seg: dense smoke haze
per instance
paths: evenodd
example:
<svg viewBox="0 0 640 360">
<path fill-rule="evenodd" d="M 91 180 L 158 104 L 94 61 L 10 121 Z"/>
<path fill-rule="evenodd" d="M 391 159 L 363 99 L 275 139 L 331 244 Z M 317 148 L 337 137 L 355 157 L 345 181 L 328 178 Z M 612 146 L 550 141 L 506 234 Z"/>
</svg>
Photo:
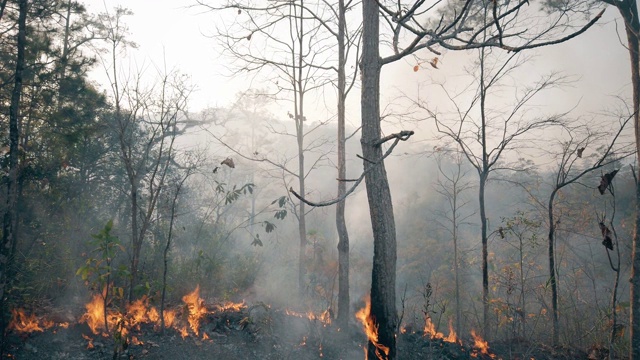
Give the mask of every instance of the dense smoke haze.
<svg viewBox="0 0 640 360">
<path fill-rule="evenodd" d="M 416 13 L 412 5 L 385 1 L 373 4 L 380 19 L 378 65 L 363 64 L 372 49 L 362 3 L 310 1 L 88 1 L 42 2 L 4 0 L 0 11 L 1 81 L 3 241 L 0 251 L 0 315 L 3 333 L 0 358 L 169 358 L 174 355 L 199 358 L 204 350 L 221 358 L 492 358 L 626 358 L 633 341 L 632 289 L 637 187 L 636 119 L 632 76 L 624 22 L 616 8 L 599 1 L 508 3 L 475 1 L 433 2 L 432 7 Z M 367 115 L 380 96 L 379 117 Z M 379 74 L 376 93 L 364 85 Z M 388 182 L 392 202 L 387 202 L 383 183 Z"/>
</svg>

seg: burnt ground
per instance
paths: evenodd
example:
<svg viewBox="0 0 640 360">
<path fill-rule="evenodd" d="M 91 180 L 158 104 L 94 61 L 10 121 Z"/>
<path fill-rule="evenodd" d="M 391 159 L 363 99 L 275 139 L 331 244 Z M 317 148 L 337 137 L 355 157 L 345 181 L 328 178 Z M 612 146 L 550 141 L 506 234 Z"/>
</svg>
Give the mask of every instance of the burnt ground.
<svg viewBox="0 0 640 360">
<path fill-rule="evenodd" d="M 229 310 L 217 313 L 209 313 L 202 319 L 198 336 L 192 332 L 184 340 L 176 330 L 170 329 L 161 335 L 151 324 L 142 324 L 138 329 L 132 329 L 130 335 L 136 337 L 141 343 L 137 345 L 128 343 L 115 347 L 113 338 L 95 336 L 85 324 L 71 325 L 67 328 L 55 326 L 42 332 L 22 333 L 12 332 L 8 334 L 4 359 L 32 360 L 53 359 L 101 360 L 106 359 L 259 359 L 290 359 L 294 360 L 321 359 L 364 359 L 363 345 L 367 340 L 359 324 L 353 323 L 347 331 L 300 315 L 290 315 L 282 310 L 273 310 L 266 306 L 259 305 L 237 311 Z M 548 359 L 552 360 L 569 359 L 600 359 L 607 355 L 565 348 L 555 349 L 539 344 L 533 344 L 523 340 L 492 343 L 489 348 L 494 357 L 481 354 L 470 346 L 474 342 L 466 341 L 465 346 L 436 339 L 429 339 L 418 333 L 405 333 L 398 336 L 398 359 Z M 88 348 L 90 338 L 93 348 Z M 118 349 L 115 356 L 114 349 Z"/>
</svg>

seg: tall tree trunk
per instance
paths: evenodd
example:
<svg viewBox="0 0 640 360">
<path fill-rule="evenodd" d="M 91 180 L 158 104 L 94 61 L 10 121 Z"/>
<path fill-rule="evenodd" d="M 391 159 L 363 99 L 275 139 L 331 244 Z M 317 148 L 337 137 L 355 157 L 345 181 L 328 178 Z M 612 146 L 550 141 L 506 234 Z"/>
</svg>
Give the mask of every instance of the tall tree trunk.
<svg viewBox="0 0 640 360">
<path fill-rule="evenodd" d="M 374 251 L 370 300 L 371 302 L 370 318 L 378 329 L 378 344 L 389 348 L 388 355 L 381 354 L 383 358 L 394 359 L 396 355 L 396 344 L 395 333 L 397 326 L 396 297 L 396 264 L 397 256 L 395 222 L 388 180 L 382 156 L 383 155 L 381 145 L 376 143 L 381 137 L 380 114 L 380 73 L 382 63 L 379 54 L 379 22 L 378 5 L 376 0 L 364 0 L 362 4 L 363 14 L 363 29 L 361 69 L 362 73 L 361 107 L 362 125 L 362 134 L 361 143 L 364 160 L 365 180 L 374 240 Z M 374 345 L 370 339 L 368 348 L 370 353 L 374 353 Z"/>
<path fill-rule="evenodd" d="M 6 323 L 4 318 L 5 308 L 5 301 L 12 279 L 13 258 L 17 243 L 18 205 L 18 177 L 19 163 L 18 159 L 19 131 L 19 124 L 20 109 L 23 81 L 23 74 L 25 65 L 26 31 L 26 21 L 28 4 L 28 0 L 19 0 L 18 30 L 16 52 L 16 67 L 14 75 L 14 88 L 12 92 L 9 114 L 9 138 L 10 142 L 9 163 L 9 175 L 7 187 L 7 200 L 3 223 L 2 243 L 0 247 L 0 323 L 2 334 L 2 350 L 4 350 L 4 336 Z"/>
<path fill-rule="evenodd" d="M 453 193 L 452 220 L 452 225 L 454 249 L 454 274 L 455 282 L 456 322 L 456 326 L 455 330 L 459 335 L 461 332 L 461 303 L 459 271 L 458 235 L 457 229 L 458 227 L 458 210 L 457 199 L 459 190 L 458 186 L 457 181 L 453 183 L 454 188 Z"/>
<path fill-rule="evenodd" d="M 338 197 L 343 197 L 346 192 L 346 159 L 345 112 L 346 82 L 345 65 L 346 61 L 345 56 L 345 43 L 346 13 L 344 0 L 339 0 L 338 53 L 339 62 L 338 67 L 338 180 Z M 338 245 L 338 280 L 339 284 L 338 291 L 338 325 L 345 329 L 348 324 L 350 299 L 349 292 L 349 250 L 350 246 L 349 241 L 348 232 L 345 219 L 345 201 L 338 202 L 336 209 L 336 223 L 338 236 L 339 240 Z"/>
<path fill-rule="evenodd" d="M 483 336 L 489 340 L 490 325 L 489 320 L 489 287 L 488 264 L 488 245 L 487 222 L 485 204 L 485 188 L 489 173 L 490 168 L 487 150 L 487 133 L 486 110 L 486 100 L 487 90 L 484 77 L 485 67 L 485 50 L 483 47 L 480 51 L 480 100 L 481 130 L 482 161 L 481 168 L 478 169 L 480 178 L 479 191 L 479 200 L 481 227 L 482 259 L 482 291 L 483 313 Z"/>
<path fill-rule="evenodd" d="M 483 314 L 483 337 L 487 339 L 489 338 L 490 325 L 489 322 L 489 298 L 488 265 L 488 246 L 487 225 L 487 221 L 485 205 L 485 189 L 487 177 L 487 173 L 483 171 L 480 175 L 479 190 L 479 204 L 480 210 L 481 232 L 482 256 L 482 292 Z"/>
<path fill-rule="evenodd" d="M 130 271 L 130 282 L 128 298 L 129 303 L 133 302 L 134 298 L 134 288 L 137 284 L 140 247 L 141 239 L 139 239 L 138 220 L 138 191 L 136 182 L 132 180 L 131 184 L 130 202 L 131 200 L 131 234 L 132 238 L 131 245 L 132 253 Z M 134 174 L 133 179 L 137 178 Z"/>
<path fill-rule="evenodd" d="M 549 274 L 549 282 L 551 286 L 552 298 L 552 337 L 553 345 L 557 346 L 559 342 L 559 331 L 558 308 L 558 293 L 555 266 L 555 253 L 554 249 L 555 245 L 555 222 L 553 210 L 553 205 L 557 189 L 556 189 L 551 193 L 548 205 L 548 216 L 549 224 L 548 245 Z"/>
<path fill-rule="evenodd" d="M 298 147 L 298 176 L 300 193 L 304 196 L 305 192 L 305 181 L 304 138 L 304 91 L 305 93 L 303 78 L 304 54 L 303 50 L 304 42 L 304 1 L 300 0 L 300 14 L 297 19 L 300 22 L 297 24 L 298 44 L 298 57 L 293 61 L 297 61 L 297 75 L 294 70 L 295 84 L 295 88 L 294 92 L 296 108 L 295 113 L 296 131 Z M 306 234 L 306 209 L 304 201 L 300 200 L 299 205 L 298 224 L 299 222 L 299 258 L 298 281 L 300 300 L 302 301 L 304 297 L 306 284 L 306 270 L 305 261 L 307 241 Z"/>
<path fill-rule="evenodd" d="M 614 2 L 622 16 L 625 22 L 625 30 L 626 30 L 631 67 L 631 79 L 633 91 L 633 114 L 637 154 L 640 154 L 640 68 L 639 40 L 640 32 L 640 23 L 638 17 L 638 10 L 636 0 L 623 0 L 625 1 Z M 629 356 L 631 360 L 636 360 L 640 359 L 640 251 L 639 247 L 640 215 L 640 182 L 636 184 L 636 216 L 635 231 L 633 239 L 631 279 L 630 290 L 631 305 L 630 350 Z M 638 171 L 638 176 L 635 178 L 640 178 L 640 157 L 637 157 L 636 171 Z"/>
</svg>

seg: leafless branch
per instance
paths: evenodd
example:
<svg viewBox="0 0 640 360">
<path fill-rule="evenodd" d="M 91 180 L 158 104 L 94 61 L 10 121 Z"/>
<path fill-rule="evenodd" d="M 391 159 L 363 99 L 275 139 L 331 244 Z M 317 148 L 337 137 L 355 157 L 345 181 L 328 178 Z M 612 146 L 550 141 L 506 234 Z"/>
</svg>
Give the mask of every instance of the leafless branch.
<svg viewBox="0 0 640 360">
<path fill-rule="evenodd" d="M 377 143 L 381 144 L 389 140 L 394 139 L 393 143 L 380 159 L 375 161 L 367 160 L 374 165 L 369 167 L 360 175 L 360 177 L 354 180 L 342 180 L 338 179 L 338 181 L 353 181 L 354 183 L 346 192 L 343 196 L 338 197 L 332 200 L 321 202 L 313 202 L 306 199 L 291 188 L 289 190 L 296 198 L 308 205 L 314 207 L 323 207 L 332 205 L 345 200 L 349 195 L 353 193 L 365 177 L 367 173 L 380 164 L 390 155 L 400 140 L 405 141 L 415 133 L 412 131 L 401 131 L 400 133 L 389 135 L 390 138 L 386 140 L 380 139 Z"/>
</svg>

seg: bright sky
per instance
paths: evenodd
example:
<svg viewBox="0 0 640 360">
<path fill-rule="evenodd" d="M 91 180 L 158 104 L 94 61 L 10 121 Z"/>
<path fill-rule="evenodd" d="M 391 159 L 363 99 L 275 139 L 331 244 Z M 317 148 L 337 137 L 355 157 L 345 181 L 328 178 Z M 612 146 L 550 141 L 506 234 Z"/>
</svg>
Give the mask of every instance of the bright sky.
<svg viewBox="0 0 640 360">
<path fill-rule="evenodd" d="M 233 82 L 221 74 L 225 71 L 215 60 L 218 56 L 213 48 L 215 41 L 204 36 L 213 30 L 207 15 L 197 15 L 203 9 L 187 8 L 194 1 L 155 0 L 83 0 L 91 13 L 108 11 L 112 14 L 114 8 L 119 5 L 131 9 L 135 15 L 124 18 L 130 29 L 130 39 L 136 42 L 140 47 L 131 54 L 135 64 L 148 64 L 152 62 L 162 67 L 165 62 L 168 70 L 175 68 L 191 76 L 198 91 L 192 96 L 190 104 L 193 110 L 198 110 L 209 106 L 224 105 L 233 99 L 236 92 L 243 90 L 246 86 L 239 82 Z M 98 77 L 103 70 L 99 69 L 96 73 Z"/>
<path fill-rule="evenodd" d="M 124 6 L 133 11 L 135 15 L 125 18 L 131 33 L 130 37 L 141 46 L 132 55 L 136 64 L 153 62 L 160 66 L 165 62 L 168 69 L 175 67 L 192 77 L 197 89 L 191 100 L 191 109 L 195 111 L 209 106 L 226 105 L 233 99 L 236 93 L 249 87 L 248 82 L 238 79 L 230 79 L 224 76 L 224 68 L 218 64 L 219 55 L 214 49 L 215 41 L 203 35 L 213 31 L 212 16 L 202 13 L 202 8 L 188 8 L 195 0 L 84 0 L 91 12 L 113 11 L 116 5 Z M 581 80 L 575 88 L 568 90 L 567 102 L 575 104 L 579 99 L 590 111 L 594 111 L 610 100 L 610 95 L 619 94 L 624 90 L 629 94 L 629 68 L 628 57 L 616 34 L 616 28 L 621 31 L 620 36 L 624 40 L 623 23 L 614 20 L 619 17 L 616 9 L 609 7 L 599 25 L 566 44 L 546 48 L 536 62 L 536 69 L 543 73 L 556 69 L 581 76 Z M 444 69 L 437 73 L 429 73 L 430 69 L 414 73 L 412 64 L 402 61 L 385 69 L 384 75 L 390 87 L 402 87 L 407 93 L 415 90 L 418 82 L 432 76 L 442 76 L 446 73 Z M 463 66 L 465 59 L 463 54 L 450 52 L 443 57 L 442 67 Z M 525 78 L 532 74 L 521 74 Z M 98 69 L 97 74 L 104 71 Z"/>
</svg>

